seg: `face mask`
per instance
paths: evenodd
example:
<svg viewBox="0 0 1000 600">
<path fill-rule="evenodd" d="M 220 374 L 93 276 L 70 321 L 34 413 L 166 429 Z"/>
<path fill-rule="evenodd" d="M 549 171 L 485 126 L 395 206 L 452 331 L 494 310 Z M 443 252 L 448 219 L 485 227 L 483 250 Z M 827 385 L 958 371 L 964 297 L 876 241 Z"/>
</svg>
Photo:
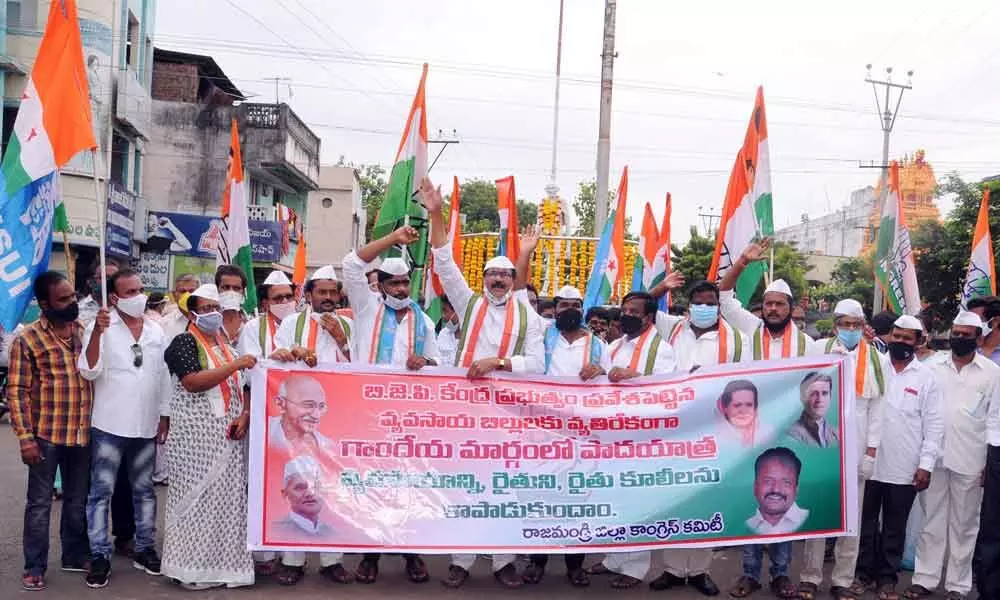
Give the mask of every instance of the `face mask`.
<svg viewBox="0 0 1000 600">
<path fill-rule="evenodd" d="M 48 320 L 61 323 L 69 323 L 77 320 L 79 316 L 79 306 L 77 302 L 74 302 L 61 309 L 43 309 L 43 313 Z"/>
<path fill-rule="evenodd" d="M 239 310 L 242 306 L 244 302 L 244 297 L 242 293 L 233 291 L 220 292 L 219 299 L 220 306 L 223 311 L 228 311 Z"/>
<path fill-rule="evenodd" d="M 638 334 L 642 327 L 642 320 L 640 317 L 632 315 L 622 315 L 621 320 L 621 328 L 623 333 L 630 336 Z"/>
<path fill-rule="evenodd" d="M 915 347 L 904 342 L 892 342 L 888 344 L 888 349 L 891 359 L 898 361 L 907 361 L 911 359 L 915 352 Z"/>
<path fill-rule="evenodd" d="M 271 303 L 269 307 L 269 312 L 280 320 L 282 320 L 296 312 L 295 301 L 288 301 L 290 302 L 278 303 Z"/>
<path fill-rule="evenodd" d="M 689 307 L 689 311 L 691 324 L 698 328 L 705 329 L 715 326 L 718 321 L 719 307 L 712 305 L 694 304 Z"/>
<path fill-rule="evenodd" d="M 556 328 L 560 331 L 574 331 L 580 328 L 583 316 L 582 311 L 575 309 L 567 309 L 556 315 L 555 322 Z"/>
<path fill-rule="evenodd" d="M 951 349 L 954 355 L 960 357 L 968 356 L 976 351 L 977 345 L 977 340 L 968 338 L 951 337 L 949 341 Z"/>
<path fill-rule="evenodd" d="M 116 308 L 121 312 L 131 317 L 136 318 L 142 316 L 145 311 L 147 299 L 145 294 L 141 293 L 128 298 L 118 298 Z"/>
<path fill-rule="evenodd" d="M 222 313 L 215 311 L 203 314 L 195 314 L 195 323 L 197 327 L 207 334 L 214 334 L 218 332 L 222 325 L 223 320 Z"/>
<path fill-rule="evenodd" d="M 513 293 L 509 289 L 505 294 L 499 297 L 494 296 L 491 292 L 487 291 L 485 294 L 485 298 L 494 306 L 501 306 L 507 303 Z"/>
<path fill-rule="evenodd" d="M 382 300 L 386 306 L 396 311 L 405 309 L 409 307 L 411 303 L 410 297 L 400 299 L 389 295 L 385 295 Z"/>
<path fill-rule="evenodd" d="M 838 329 L 837 334 L 838 339 L 847 349 L 854 349 L 860 342 L 862 335 L 862 331 L 859 329 L 854 330 Z"/>
</svg>

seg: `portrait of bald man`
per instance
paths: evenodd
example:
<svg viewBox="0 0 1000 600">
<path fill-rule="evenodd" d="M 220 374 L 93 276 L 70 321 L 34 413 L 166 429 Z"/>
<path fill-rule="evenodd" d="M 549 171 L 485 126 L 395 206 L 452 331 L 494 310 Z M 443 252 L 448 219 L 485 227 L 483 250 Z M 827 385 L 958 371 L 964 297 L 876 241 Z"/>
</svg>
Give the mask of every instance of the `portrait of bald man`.
<svg viewBox="0 0 1000 600">
<path fill-rule="evenodd" d="M 292 375 L 283 381 L 274 399 L 280 414 L 268 418 L 268 449 L 286 452 L 290 454 L 313 453 L 326 453 L 334 451 L 333 441 L 319 433 L 319 424 L 328 411 L 328 405 L 324 389 L 316 378 L 306 375 Z"/>
</svg>

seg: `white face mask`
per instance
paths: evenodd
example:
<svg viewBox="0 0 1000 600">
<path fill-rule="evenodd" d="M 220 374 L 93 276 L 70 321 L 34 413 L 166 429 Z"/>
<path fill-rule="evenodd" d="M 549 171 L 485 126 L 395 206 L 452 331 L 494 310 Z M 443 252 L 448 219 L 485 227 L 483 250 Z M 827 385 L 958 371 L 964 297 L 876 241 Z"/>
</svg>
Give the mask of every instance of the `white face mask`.
<svg viewBox="0 0 1000 600">
<path fill-rule="evenodd" d="M 411 302 L 410 297 L 399 299 L 389 295 L 383 295 L 383 301 L 386 306 L 394 310 L 403 310 L 409 307 Z"/>
<path fill-rule="evenodd" d="M 269 312 L 280 320 L 282 320 L 296 312 L 296 306 L 294 301 L 290 301 L 283 303 L 271 303 L 269 307 Z"/>
<path fill-rule="evenodd" d="M 495 306 L 502 306 L 508 302 L 512 295 L 512 291 L 508 290 L 503 296 L 498 297 L 494 296 L 491 292 L 487 291 L 485 292 L 484 296 L 488 302 Z"/>
<path fill-rule="evenodd" d="M 131 317 L 136 318 L 140 317 L 144 314 L 146 306 L 147 298 L 145 294 L 141 293 L 128 298 L 119 298 L 116 305 L 117 309 L 121 312 Z"/>
<path fill-rule="evenodd" d="M 224 311 L 228 311 L 239 310 L 242 306 L 244 302 L 244 297 L 242 293 L 234 291 L 227 291 L 220 293 L 219 298 L 220 307 Z"/>
</svg>

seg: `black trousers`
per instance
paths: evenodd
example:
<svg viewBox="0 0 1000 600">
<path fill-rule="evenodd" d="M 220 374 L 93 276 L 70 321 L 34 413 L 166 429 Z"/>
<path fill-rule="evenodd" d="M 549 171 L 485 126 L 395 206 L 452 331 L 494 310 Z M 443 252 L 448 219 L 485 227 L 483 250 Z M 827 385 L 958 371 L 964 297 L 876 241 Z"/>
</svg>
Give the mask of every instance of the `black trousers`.
<svg viewBox="0 0 1000 600">
<path fill-rule="evenodd" d="M 860 534 L 860 545 L 856 571 L 860 578 L 874 581 L 879 585 L 897 583 L 904 545 L 907 520 L 916 496 L 916 489 L 910 484 L 891 484 L 875 481 L 868 481 L 865 486 L 862 507 Z M 881 513 L 881 528 L 878 526 Z"/>
<path fill-rule="evenodd" d="M 128 474 L 127 461 L 122 460 L 116 479 L 116 483 L 111 500 L 111 511 L 112 533 L 116 547 L 123 547 L 133 540 L 136 531 L 132 489 Z"/>
<path fill-rule="evenodd" d="M 986 599 L 1000 598 L 1000 447 L 988 445 L 984 492 L 977 549 L 979 561 L 975 561 L 976 578 L 979 597 Z"/>
<path fill-rule="evenodd" d="M 576 570 L 582 568 L 585 556 L 584 554 L 565 554 L 564 557 L 567 572 L 571 572 Z M 530 559 L 533 564 L 543 567 L 547 565 L 549 559 L 549 555 L 543 554 L 535 554 L 530 555 Z"/>
</svg>

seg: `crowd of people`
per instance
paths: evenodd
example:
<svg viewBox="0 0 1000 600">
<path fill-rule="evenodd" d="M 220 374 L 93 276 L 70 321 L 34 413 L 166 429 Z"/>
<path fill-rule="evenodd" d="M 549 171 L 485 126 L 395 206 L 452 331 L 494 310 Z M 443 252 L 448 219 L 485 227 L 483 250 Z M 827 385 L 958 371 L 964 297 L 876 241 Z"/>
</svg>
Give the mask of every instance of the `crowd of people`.
<svg viewBox="0 0 1000 600">
<path fill-rule="evenodd" d="M 419 234 L 406 226 L 347 255 L 339 278 L 332 265 L 317 269 L 303 285 L 301 303 L 285 273 L 273 271 L 258 288 L 259 312 L 252 317 L 244 312 L 248 278 L 237 266 L 219 266 L 212 284 L 188 275 L 177 277 L 170 295 L 146 295 L 138 273 L 111 265 L 95 276 L 94 294 L 80 300 L 70 282 L 58 272 L 45 272 L 33 284 L 42 317 L 3 339 L 10 418 L 28 474 L 23 537 L 25 590 L 44 590 L 49 550 L 49 521 L 58 469 L 62 478 L 61 569 L 85 573 L 85 584 L 96 589 L 110 583 L 112 554 L 122 554 L 149 575 L 163 575 L 192 590 L 252 585 L 258 577 L 274 577 L 281 585 L 296 585 L 306 573 L 305 552 L 252 553 L 247 550 L 247 439 L 250 417 L 247 373 L 263 358 L 313 367 L 321 363 L 383 364 L 413 371 L 444 365 L 463 368 L 471 379 L 499 372 L 621 381 L 727 364 L 826 354 L 850 355 L 856 406 L 860 534 L 835 539 L 830 592 L 835 598 L 858 598 L 873 591 L 880 600 L 895 599 L 908 515 L 917 501 L 926 515 L 917 547 L 915 573 L 902 598 L 926 598 L 943 582 L 949 600 L 964 598 L 972 589 L 975 563 L 981 598 L 1000 598 L 1000 372 L 995 350 L 1000 333 L 1000 300 L 988 297 L 971 302 L 953 320 L 948 351 L 931 352 L 923 324 L 913 316 L 876 315 L 870 323 L 860 302 L 846 297 L 835 304 L 832 337 L 814 341 L 795 320 L 792 289 L 780 279 L 767 284 L 757 315 L 738 301 L 733 290 L 743 269 L 766 255 L 768 240 L 749 246 L 719 282 L 686 282 L 675 273 L 651 291 L 626 294 L 619 306 L 591 308 L 585 315 L 581 291 L 565 286 L 551 299 L 539 298 L 527 281 L 538 234 L 526 230 L 516 265 L 501 255 L 484 264 L 482 289 L 472 290 L 454 261 L 444 222 L 441 193 L 425 180 L 419 194 L 429 214 L 434 265 L 446 294 L 441 322 L 434 323 L 410 297 L 410 269 L 402 259 L 377 259 L 392 247 L 415 243 Z M 767 585 L 777 597 L 812 599 L 823 585 L 827 539 L 804 541 L 804 564 L 796 582 L 790 570 L 792 541 L 743 547 L 742 574 L 729 590 L 730 597 L 745 598 Z M 797 458 L 779 449 L 757 460 L 760 505 L 752 526 L 761 533 L 781 533 L 807 517 L 787 497 L 798 483 Z M 278 398 L 282 415 L 269 432 L 271 446 L 321 449 L 331 444 L 315 427 L 329 406 L 290 382 Z M 568 584 L 587 587 L 593 576 L 608 575 L 613 589 L 635 588 L 651 573 L 651 552 L 608 552 L 601 561 L 585 569 L 583 553 L 564 555 Z M 689 586 L 710 597 L 721 593 L 711 575 L 712 549 L 672 548 L 662 551 L 666 569 L 648 583 L 654 591 Z M 825 417 L 832 383 L 820 377 L 802 383 L 803 412 L 789 434 L 802 443 L 823 447 L 840 443 Z M 757 415 L 757 389 L 733 381 L 719 403 L 734 438 L 747 444 L 771 434 Z M 285 475 L 283 493 L 303 508 L 280 525 L 308 539 L 317 532 L 310 465 L 300 460 Z M 335 584 L 376 582 L 380 554 L 364 554 L 350 571 L 341 553 L 319 553 L 319 576 Z M 507 589 L 538 583 L 545 576 L 548 556 L 534 554 L 519 572 L 515 554 L 494 554 L 489 558 L 496 581 Z M 455 589 L 465 584 L 478 555 L 455 554 L 441 583 Z M 162 555 L 156 549 L 157 482 L 167 482 Z M 431 578 L 420 555 L 403 554 L 407 579 L 419 584 Z M 684 310 L 659 311 L 659 297 L 684 290 L 688 304 Z M 781 483 L 767 483 L 770 471 L 783 473 Z M 763 575 L 763 554 L 770 558 L 769 577 Z M 107 306 L 100 300 L 101 279 L 107 290 Z"/>
</svg>

